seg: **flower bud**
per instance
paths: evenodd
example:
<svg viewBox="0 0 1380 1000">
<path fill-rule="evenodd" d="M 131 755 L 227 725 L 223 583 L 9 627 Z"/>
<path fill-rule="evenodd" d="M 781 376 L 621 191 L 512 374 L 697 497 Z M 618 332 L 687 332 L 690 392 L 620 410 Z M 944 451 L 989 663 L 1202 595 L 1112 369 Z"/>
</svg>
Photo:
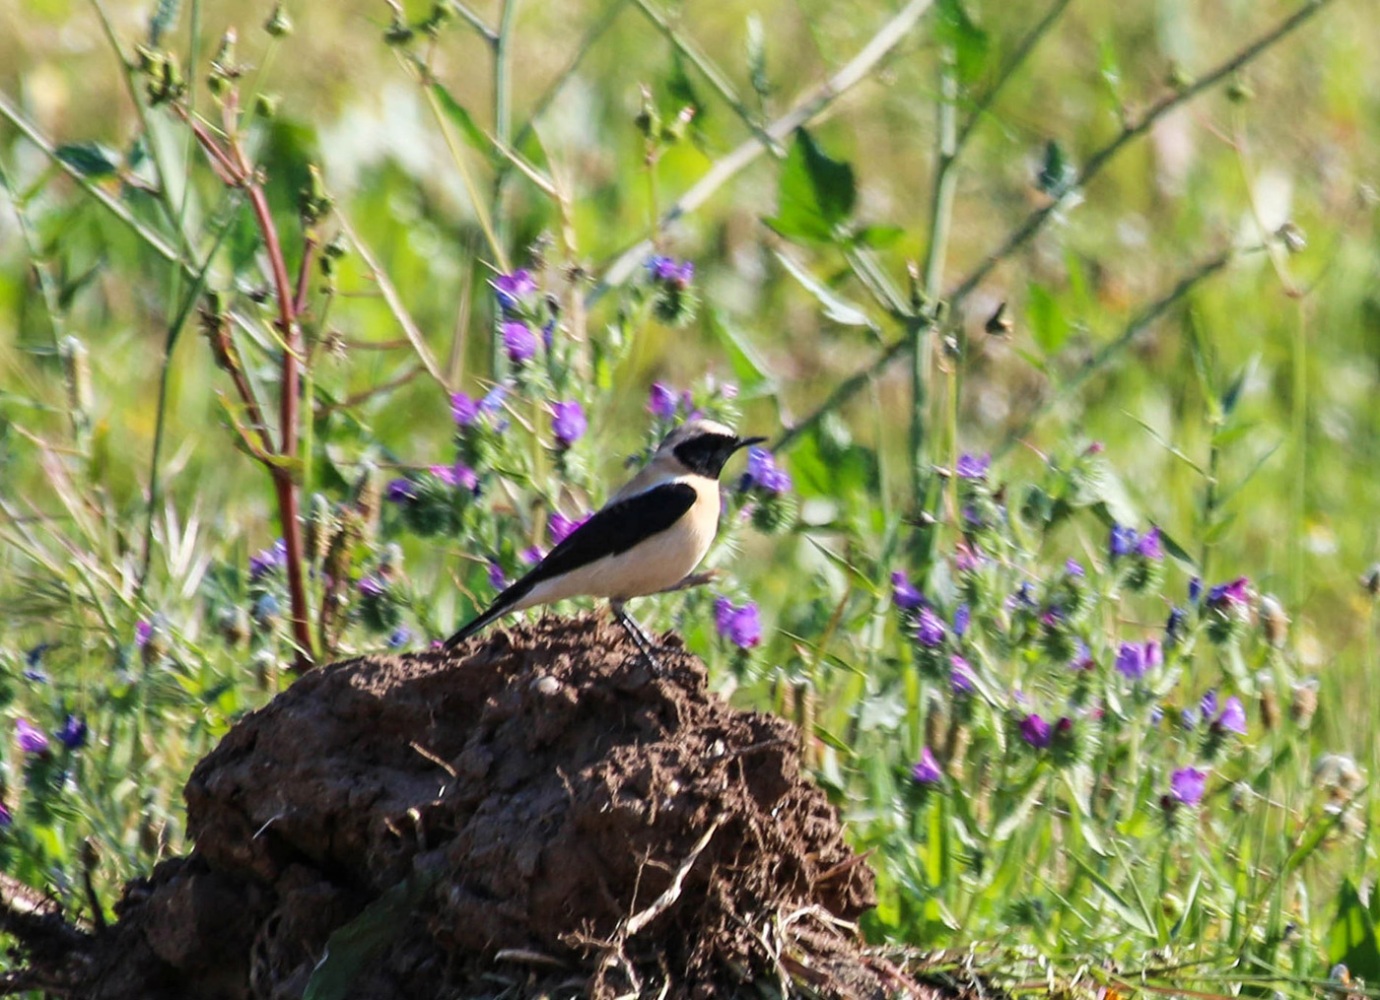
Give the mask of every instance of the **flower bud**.
<svg viewBox="0 0 1380 1000">
<path fill-rule="evenodd" d="M 286 12 L 284 5 L 280 0 L 274 7 L 269 18 L 265 21 L 263 28 L 271 37 L 278 38 L 289 35 L 293 29 L 293 24 Z"/>
<path fill-rule="evenodd" d="M 1307 728 L 1310 724 L 1318 706 L 1318 697 L 1319 683 L 1316 678 L 1308 678 L 1294 684 L 1292 688 L 1292 697 L 1290 707 L 1290 716 L 1292 721 L 1301 728 Z"/>
<path fill-rule="evenodd" d="M 1258 608 L 1259 620 L 1262 635 L 1271 647 L 1278 649 L 1283 647 L 1287 639 L 1289 620 L 1280 603 L 1271 595 L 1267 594 L 1260 597 Z"/>
</svg>

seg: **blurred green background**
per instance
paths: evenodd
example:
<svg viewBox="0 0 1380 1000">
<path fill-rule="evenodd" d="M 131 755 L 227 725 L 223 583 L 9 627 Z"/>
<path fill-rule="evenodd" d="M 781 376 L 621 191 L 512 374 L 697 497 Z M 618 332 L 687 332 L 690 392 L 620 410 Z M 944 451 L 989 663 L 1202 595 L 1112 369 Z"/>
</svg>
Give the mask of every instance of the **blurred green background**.
<svg viewBox="0 0 1380 1000">
<path fill-rule="evenodd" d="M 1194 537 L 1201 481 L 1167 445 L 1202 463 L 1209 429 L 1185 344 L 1192 325 L 1228 374 L 1250 365 L 1242 404 L 1254 427 L 1223 456 L 1222 482 L 1234 482 L 1270 453 L 1230 507 L 1239 516 L 1221 538 L 1219 574 L 1246 573 L 1294 609 L 1300 653 L 1338 696 L 1363 682 L 1369 603 L 1356 580 L 1378 554 L 1380 321 L 1376 237 L 1380 72 L 1369 53 L 1378 23 L 1372 6 L 1342 1 L 1322 12 L 1232 80 L 1252 95 L 1235 104 L 1219 86 L 1168 116 L 1111 162 L 1074 206 L 979 285 L 960 317 L 969 342 L 959 420 L 962 447 L 979 451 L 1006 447 L 1025 414 L 1183 275 L 1227 247 L 1260 244 L 1253 208 L 1269 229 L 1291 220 L 1307 238 L 1306 252 L 1284 260 L 1285 278 L 1257 253 L 1204 282 L 1135 340 L 1131 350 L 1044 415 L 1011 457 L 1018 466 L 1073 435 L 1105 442 L 1143 513 L 1177 536 Z M 657 182 L 662 209 L 750 131 L 651 20 L 651 8 L 717 65 L 753 116 L 769 120 L 850 59 L 894 11 L 883 3 L 690 3 L 664 10 L 628 4 L 518 4 L 510 56 L 513 131 L 543 102 L 536 133 L 569 199 L 564 216 L 519 177 L 504 188 L 514 254 L 543 231 L 560 233 L 593 274 L 648 227 L 649 197 L 639 178 L 643 142 L 633 123 L 644 85 L 664 107 L 698 104 L 691 137 L 663 157 Z M 462 338 L 453 372 L 485 370 L 487 338 L 463 334 L 492 262 L 452 160 L 418 89 L 381 37 L 392 16 L 385 3 L 293 4 L 295 31 L 264 66 L 268 4 L 184 1 L 167 43 L 183 47 L 195 15 L 206 59 L 227 26 L 240 29 L 239 57 L 282 102 L 270 141 L 320 160 L 330 189 L 374 250 L 440 357 Z M 959 168 L 945 286 L 951 287 L 1042 199 L 1035 182 L 1052 141 L 1075 167 L 1180 78 L 1191 80 L 1295 8 L 1282 3 L 1072 4 L 980 119 Z M 650 331 L 619 378 L 632 387 L 619 420 L 637 413 L 652 376 L 684 384 L 706 371 L 736 377 L 722 346 L 725 329 L 751 348 L 766 373 L 747 411 L 755 431 L 791 423 L 876 352 L 863 330 L 833 325 L 771 255 L 777 165 L 763 156 L 670 230 L 664 246 L 697 262 L 707 308 L 684 337 Z M 71 328 L 86 340 L 94 363 L 94 414 L 121 505 L 137 506 L 153 420 L 152 393 L 168 310 L 165 272 L 95 204 L 77 198 L 39 236 L 62 236 L 64 276 L 90 275 L 72 302 Z M 881 254 L 893 275 L 925 252 L 935 154 L 938 45 L 930 13 L 874 74 L 833 104 L 813 127 L 823 148 L 856 169 L 860 220 L 903 230 Z M 139 120 L 92 4 L 29 0 L 0 10 L 0 88 L 54 142 L 98 141 L 118 151 L 139 131 Z M 214 373 L 196 337 L 183 337 L 172 383 L 171 487 L 209 518 L 236 510 L 220 530 L 264 542 L 267 510 L 239 507 L 251 462 L 225 454 Z M 48 340 L 13 211 L 0 212 L 0 358 L 6 390 L 55 403 L 54 358 L 33 349 Z M 363 349 L 402 338 L 365 281 L 333 319 L 353 348 L 325 374 L 342 395 L 380 385 L 407 367 L 406 351 Z M 450 420 L 438 385 L 421 378 L 369 414 L 377 433 L 416 460 L 442 447 Z M 459 22 L 432 49 L 437 74 L 483 129 L 495 131 L 491 46 Z M 974 47 L 971 92 L 979 94 L 1047 8 L 1023 3 L 966 5 L 982 42 Z M 902 358 L 849 410 L 854 435 L 901 450 L 909 378 Z M 21 187 L 48 169 L 43 155 L 0 122 L 6 168 Z M 147 34 L 155 8 L 141 1 L 104 6 L 127 51 Z M 1371 699 L 1341 696 L 1350 732 L 1374 732 Z M 985 337 L 981 325 L 1001 300 L 1017 322 L 1008 339 Z M 768 96 L 754 95 L 749 52 L 760 44 Z M 168 157 L 189 155 L 186 139 L 157 120 Z M 12 439 L 7 481 L 24 482 L 25 458 Z M 806 261 L 825 278 L 843 273 L 837 254 Z M 496 26 L 499 6 L 479 3 L 473 11 Z M 547 89 L 589 45 L 557 93 Z M 70 196 L 60 179 L 39 200 Z M 486 191 L 493 173 L 476 163 L 477 181 Z"/>
</svg>

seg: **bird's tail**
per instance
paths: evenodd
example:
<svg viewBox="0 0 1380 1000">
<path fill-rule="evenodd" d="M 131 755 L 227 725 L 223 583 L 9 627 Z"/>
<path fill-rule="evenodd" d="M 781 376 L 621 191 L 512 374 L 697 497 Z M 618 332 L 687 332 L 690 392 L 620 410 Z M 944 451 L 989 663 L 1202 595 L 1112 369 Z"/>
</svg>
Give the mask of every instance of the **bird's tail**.
<svg viewBox="0 0 1380 1000">
<path fill-rule="evenodd" d="M 443 649 L 452 650 L 465 640 L 513 609 L 509 602 L 497 602 L 488 609 L 465 625 L 445 641 Z"/>
</svg>

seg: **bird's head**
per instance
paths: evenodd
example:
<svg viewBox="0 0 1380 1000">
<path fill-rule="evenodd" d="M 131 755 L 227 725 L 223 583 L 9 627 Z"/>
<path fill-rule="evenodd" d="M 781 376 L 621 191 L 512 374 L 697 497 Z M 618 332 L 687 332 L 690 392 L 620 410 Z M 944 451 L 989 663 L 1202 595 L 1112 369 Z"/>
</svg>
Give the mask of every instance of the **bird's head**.
<svg viewBox="0 0 1380 1000">
<path fill-rule="evenodd" d="M 711 478 L 717 478 L 730 457 L 740 449 L 767 440 L 762 437 L 739 437 L 732 429 L 718 422 L 706 419 L 694 419 L 680 426 L 667 436 L 658 449 L 656 458 L 673 460 L 693 473 Z"/>
</svg>

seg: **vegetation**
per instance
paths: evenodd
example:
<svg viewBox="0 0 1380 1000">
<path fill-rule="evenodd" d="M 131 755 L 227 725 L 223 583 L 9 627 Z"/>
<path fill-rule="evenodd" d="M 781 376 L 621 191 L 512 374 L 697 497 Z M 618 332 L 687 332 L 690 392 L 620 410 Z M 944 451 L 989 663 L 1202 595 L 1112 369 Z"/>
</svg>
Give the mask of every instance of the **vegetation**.
<svg viewBox="0 0 1380 1000">
<path fill-rule="evenodd" d="M 1024 989 L 1319 993 L 1380 983 L 1371 775 L 1380 753 L 1374 698 L 1358 697 L 1377 664 L 1380 301 L 1376 292 L 1376 79 L 1373 11 L 1345 0 L 1197 8 L 971 0 L 685 6 L 630 0 L 567 5 L 335 5 L 55 0 L 0 14 L 0 538 L 0 718 L 0 855 L 6 872 L 80 910 L 107 912 L 118 884 L 183 846 L 178 792 L 192 764 L 235 722 L 305 670 L 362 649 L 413 649 L 444 635 L 565 532 L 677 421 L 698 410 L 774 439 L 727 482 L 731 507 L 702 585 L 639 603 L 643 622 L 683 633 L 734 699 L 793 715 L 810 735 L 809 759 L 878 869 L 882 901 L 866 927 L 873 939 L 931 950 L 933 970 Z"/>
</svg>

